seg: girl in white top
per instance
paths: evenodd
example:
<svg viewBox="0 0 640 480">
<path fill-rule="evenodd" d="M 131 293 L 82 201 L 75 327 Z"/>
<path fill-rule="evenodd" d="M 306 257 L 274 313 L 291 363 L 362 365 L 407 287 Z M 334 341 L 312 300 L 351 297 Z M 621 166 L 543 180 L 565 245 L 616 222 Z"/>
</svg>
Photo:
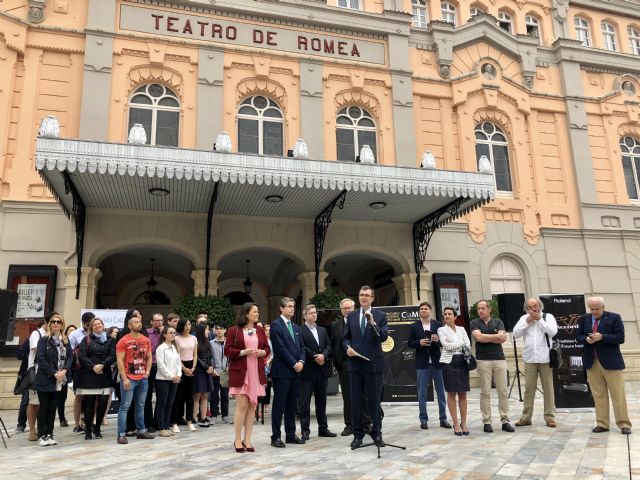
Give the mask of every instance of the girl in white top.
<svg viewBox="0 0 640 480">
<path fill-rule="evenodd" d="M 182 363 L 178 352 L 175 345 L 176 330 L 172 327 L 167 327 L 161 335 L 164 341 L 157 347 L 156 354 L 157 369 L 156 380 L 156 387 L 157 419 L 160 437 L 168 437 L 176 435 L 169 428 L 171 411 L 178 384 L 180 383 L 182 372 Z"/>
<path fill-rule="evenodd" d="M 445 307 L 443 311 L 444 326 L 438 329 L 438 337 L 442 347 L 440 360 L 443 370 L 443 376 L 448 406 L 453 423 L 454 432 L 456 436 L 469 435 L 467 424 L 467 393 L 469 389 L 469 374 L 463 356 L 463 348 L 471 349 L 470 341 L 465 329 L 455 324 L 456 312 L 452 307 Z M 456 403 L 460 411 L 460 423 L 458 420 Z"/>
</svg>

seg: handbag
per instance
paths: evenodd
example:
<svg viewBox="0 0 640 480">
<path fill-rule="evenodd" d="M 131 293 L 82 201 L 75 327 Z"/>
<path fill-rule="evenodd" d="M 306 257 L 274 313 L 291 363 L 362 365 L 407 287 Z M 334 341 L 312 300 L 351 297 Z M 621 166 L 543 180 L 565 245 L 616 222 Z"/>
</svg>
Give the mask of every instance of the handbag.
<svg viewBox="0 0 640 480">
<path fill-rule="evenodd" d="M 229 374 L 228 370 L 222 370 L 224 371 L 220 372 L 219 379 L 221 388 L 229 388 Z"/>
<path fill-rule="evenodd" d="M 34 385 L 36 377 L 36 371 L 35 366 L 31 366 L 23 375 L 18 375 L 14 389 L 14 395 L 22 395 L 26 391 L 30 389 Z"/>
<path fill-rule="evenodd" d="M 465 346 L 462 350 L 464 362 L 467 369 L 469 371 L 475 370 L 477 367 L 477 362 L 475 358 L 469 349 Z"/>
<path fill-rule="evenodd" d="M 549 335 L 545 333 L 546 340 L 549 351 L 549 355 L 550 359 L 549 364 L 551 368 L 556 369 L 560 368 L 563 364 L 562 347 L 559 341 L 554 340 L 550 343 Z M 543 314 L 543 321 L 547 315 Z"/>
</svg>

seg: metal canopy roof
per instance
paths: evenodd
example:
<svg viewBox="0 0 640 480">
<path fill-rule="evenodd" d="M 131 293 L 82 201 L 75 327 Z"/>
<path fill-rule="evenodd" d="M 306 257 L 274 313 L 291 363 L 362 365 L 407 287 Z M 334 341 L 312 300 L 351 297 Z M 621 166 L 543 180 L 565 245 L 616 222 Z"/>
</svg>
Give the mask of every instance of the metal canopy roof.
<svg viewBox="0 0 640 480">
<path fill-rule="evenodd" d="M 86 208 L 126 209 L 148 211 L 207 213 L 216 182 L 220 182 L 215 214 L 243 215 L 269 217 L 314 218 L 343 190 L 347 190 L 344 208 L 333 211 L 333 219 L 413 223 L 458 199 L 462 199 L 456 217 L 494 198 L 495 192 L 492 175 L 476 173 L 364 164 L 349 162 L 309 160 L 139 145 L 108 143 L 40 137 L 37 141 L 36 168 L 68 214 L 73 211 L 73 201 L 64 177 L 70 179 Z M 150 193 L 153 188 L 169 190 L 167 196 L 157 196 Z M 264 200 L 269 195 L 282 196 L 282 201 L 275 203 Z M 385 202 L 387 207 L 377 209 L 370 207 L 373 202 Z"/>
</svg>

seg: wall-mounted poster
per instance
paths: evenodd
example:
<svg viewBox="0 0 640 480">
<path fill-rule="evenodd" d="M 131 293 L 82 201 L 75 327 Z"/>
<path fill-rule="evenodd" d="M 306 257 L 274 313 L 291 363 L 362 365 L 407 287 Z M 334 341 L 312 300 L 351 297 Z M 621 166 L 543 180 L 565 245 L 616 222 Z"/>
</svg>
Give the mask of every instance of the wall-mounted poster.
<svg viewBox="0 0 640 480">
<path fill-rule="evenodd" d="M 17 286 L 18 300 L 16 314 L 16 318 L 43 318 L 44 316 L 46 293 L 47 284 L 21 284 Z"/>
<path fill-rule="evenodd" d="M 440 321 L 443 321 L 443 309 L 448 306 L 453 307 L 456 311 L 457 315 L 456 324 L 465 327 L 468 331 L 469 327 L 469 310 L 467 301 L 466 282 L 464 274 L 434 273 L 432 277 L 433 279 L 435 307 L 432 315 Z"/>
</svg>

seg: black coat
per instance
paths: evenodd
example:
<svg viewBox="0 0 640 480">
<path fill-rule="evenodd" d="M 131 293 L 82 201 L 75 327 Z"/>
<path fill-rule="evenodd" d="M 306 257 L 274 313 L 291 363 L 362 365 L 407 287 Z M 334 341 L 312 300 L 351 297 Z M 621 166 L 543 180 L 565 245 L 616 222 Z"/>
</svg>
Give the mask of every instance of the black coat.
<svg viewBox="0 0 640 480">
<path fill-rule="evenodd" d="M 342 371 L 346 366 L 347 355 L 343 346 L 344 331 L 346 330 L 344 317 L 339 314 L 339 318 L 332 323 L 331 328 L 331 349 L 333 357 L 333 364 L 338 372 Z"/>
<path fill-rule="evenodd" d="M 599 321 L 598 328 L 598 332 L 602 334 L 602 340 L 592 344 L 587 343 L 586 339 L 593 329 L 591 314 L 586 314 L 581 316 L 578 323 L 578 330 L 576 336 L 576 342 L 583 345 L 582 355 L 584 368 L 588 369 L 592 368 L 596 354 L 599 361 L 602 367 L 607 370 L 621 370 L 625 368 L 625 364 L 619 346 L 625 342 L 625 334 L 624 325 L 620 315 L 614 312 L 604 311 Z"/>
<path fill-rule="evenodd" d="M 112 372 L 111 367 L 116 360 L 114 340 L 110 337 L 103 343 L 99 343 L 94 335 L 90 337 L 86 336 L 79 345 L 78 350 L 79 354 L 78 356 L 81 368 L 76 370 L 74 378 L 74 384 L 75 388 L 92 389 L 108 388 L 112 386 Z M 99 364 L 104 364 L 103 373 L 99 374 L 94 372 L 93 367 Z"/>
<path fill-rule="evenodd" d="M 316 326 L 319 340 L 319 345 L 316 341 L 311 330 L 305 325 L 301 326 L 302 339 L 304 344 L 306 355 L 305 365 L 302 371 L 302 378 L 311 379 L 318 378 L 323 376 L 329 378 L 332 374 L 332 368 L 329 359 L 331 352 L 331 348 L 329 338 L 325 329 L 321 326 Z M 321 366 L 316 363 L 314 357 L 317 354 L 323 354 L 326 362 Z"/>
<path fill-rule="evenodd" d="M 410 326 L 408 342 L 408 347 L 416 349 L 416 369 L 424 369 L 428 367 L 430 358 L 435 368 L 441 368 L 440 360 L 441 348 L 440 342 L 436 342 L 432 343 L 428 346 L 424 346 L 420 345 L 420 340 L 425 338 L 425 332 L 420 319 Z M 443 326 L 441 322 L 431 319 L 430 328 L 430 335 L 437 335 L 437 329 Z"/>
<path fill-rule="evenodd" d="M 206 350 L 206 346 L 201 348 L 198 344 L 196 367 L 194 371 L 196 373 L 201 372 L 205 373 L 209 368 L 213 366 L 213 362 L 211 350 Z"/>
<path fill-rule="evenodd" d="M 55 345 L 52 337 L 46 336 L 42 336 L 38 342 L 37 349 L 36 358 L 38 369 L 34 385 L 35 391 L 42 391 L 55 392 L 57 380 L 54 375 L 59 370 L 58 365 L 58 349 Z M 63 369 L 69 370 L 73 360 L 71 346 L 67 342 L 65 345 L 66 354 L 66 358 Z"/>
</svg>

